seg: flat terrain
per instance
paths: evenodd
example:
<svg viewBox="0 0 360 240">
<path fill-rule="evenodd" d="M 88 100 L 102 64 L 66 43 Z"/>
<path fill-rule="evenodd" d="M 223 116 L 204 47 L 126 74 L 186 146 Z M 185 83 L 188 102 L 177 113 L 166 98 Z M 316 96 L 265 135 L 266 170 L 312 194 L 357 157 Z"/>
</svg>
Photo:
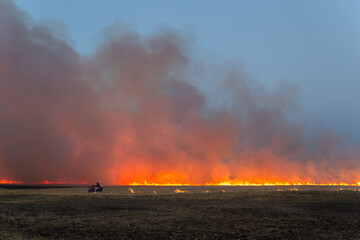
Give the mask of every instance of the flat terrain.
<svg viewBox="0 0 360 240">
<path fill-rule="evenodd" d="M 0 239 L 360 239 L 360 193 L 356 187 L 313 187 L 309 186 L 259 187 L 214 187 L 210 186 L 198 187 L 127 187 L 105 187 L 104 193 L 90 194 L 85 187 L 71 188 L 23 189 L 12 189 L 0 188 Z M 175 193 L 177 189 L 186 192 Z"/>
</svg>

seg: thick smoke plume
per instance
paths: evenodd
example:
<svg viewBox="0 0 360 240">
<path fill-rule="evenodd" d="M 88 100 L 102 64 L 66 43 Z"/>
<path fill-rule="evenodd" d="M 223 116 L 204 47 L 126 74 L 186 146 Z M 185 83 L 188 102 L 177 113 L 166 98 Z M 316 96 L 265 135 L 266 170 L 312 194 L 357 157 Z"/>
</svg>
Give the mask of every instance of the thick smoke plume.
<svg viewBox="0 0 360 240">
<path fill-rule="evenodd" d="M 196 69 L 190 54 L 189 42 L 171 29 L 155 33 L 150 36 L 143 36 L 119 22 L 105 30 L 104 39 L 91 57 L 80 56 L 53 28 L 34 22 L 11 1 L 0 0 L 0 179 L 12 179 L 30 183 L 41 181 L 101 181 L 108 184 L 126 184 L 137 182 L 206 184 L 230 181 L 237 182 L 266 183 L 271 182 L 355 183 L 359 180 L 359 154 L 353 150 L 342 148 L 337 137 L 329 132 L 310 137 L 304 137 L 304 127 L 288 120 L 288 113 L 296 108 L 296 102 L 293 96 L 297 89 L 289 84 L 282 84 L 274 91 L 268 90 L 250 78 L 234 64 L 219 64 L 215 67 Z M 218 84 L 215 91 L 202 91 L 200 85 L 206 84 L 207 78 L 215 79 Z"/>
</svg>

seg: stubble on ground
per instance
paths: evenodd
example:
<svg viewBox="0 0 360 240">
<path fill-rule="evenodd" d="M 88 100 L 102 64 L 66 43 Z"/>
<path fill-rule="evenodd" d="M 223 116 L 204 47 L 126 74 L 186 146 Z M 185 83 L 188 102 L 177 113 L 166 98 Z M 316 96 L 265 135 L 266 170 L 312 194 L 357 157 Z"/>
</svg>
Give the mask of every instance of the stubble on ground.
<svg viewBox="0 0 360 240">
<path fill-rule="evenodd" d="M 314 188 L 295 189 L 288 187 L 215 187 L 106 187 L 104 193 L 91 194 L 87 193 L 87 188 L 9 189 L 0 189 L 0 239 L 360 239 L 360 193 L 354 189 L 341 190 L 334 188 Z M 175 193 L 176 188 L 185 192 Z"/>
</svg>

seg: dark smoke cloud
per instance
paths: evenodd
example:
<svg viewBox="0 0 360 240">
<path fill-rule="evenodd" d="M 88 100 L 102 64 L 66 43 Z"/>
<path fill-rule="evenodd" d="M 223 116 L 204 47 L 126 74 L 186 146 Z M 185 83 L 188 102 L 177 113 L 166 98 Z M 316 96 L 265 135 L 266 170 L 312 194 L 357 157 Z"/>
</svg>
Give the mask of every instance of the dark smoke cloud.
<svg viewBox="0 0 360 240">
<path fill-rule="evenodd" d="M 358 181 L 359 160 L 357 151 L 342 148 L 337 137 L 329 132 L 314 136 L 311 142 L 304 135 L 304 127 L 288 120 L 288 112 L 296 110 L 296 87 L 288 83 L 280 84 L 277 90 L 270 91 L 238 69 L 238 65 L 220 64 L 215 68 L 204 68 L 208 75 L 216 76 L 218 84 L 216 97 L 201 90 L 189 73 L 193 67 L 189 52 L 189 42 L 174 31 L 166 30 L 144 37 L 119 21 L 104 31 L 104 40 L 91 57 L 80 56 L 53 28 L 40 23 L 35 23 L 11 1 L 0 0 L 0 178 L 20 180 L 28 183 L 45 180 L 58 181 L 101 181 L 114 184 L 126 184 L 134 181 L 198 183 L 215 182 L 230 180 L 260 182 L 268 181 L 351 182 Z M 226 103 L 218 107 L 212 107 L 209 103 L 217 100 Z"/>
</svg>

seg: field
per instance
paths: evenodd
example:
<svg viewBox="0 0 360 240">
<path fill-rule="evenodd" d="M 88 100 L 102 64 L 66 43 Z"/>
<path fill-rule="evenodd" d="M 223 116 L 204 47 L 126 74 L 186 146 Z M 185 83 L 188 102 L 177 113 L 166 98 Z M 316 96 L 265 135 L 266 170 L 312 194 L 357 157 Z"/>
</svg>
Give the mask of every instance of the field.
<svg viewBox="0 0 360 240">
<path fill-rule="evenodd" d="M 360 239 L 360 191 L 355 187 L 300 186 L 246 187 L 209 186 L 177 187 L 123 187 L 105 187 L 104 193 L 90 194 L 85 187 L 67 188 L 11 189 L 0 187 L 0 239 Z"/>
</svg>

